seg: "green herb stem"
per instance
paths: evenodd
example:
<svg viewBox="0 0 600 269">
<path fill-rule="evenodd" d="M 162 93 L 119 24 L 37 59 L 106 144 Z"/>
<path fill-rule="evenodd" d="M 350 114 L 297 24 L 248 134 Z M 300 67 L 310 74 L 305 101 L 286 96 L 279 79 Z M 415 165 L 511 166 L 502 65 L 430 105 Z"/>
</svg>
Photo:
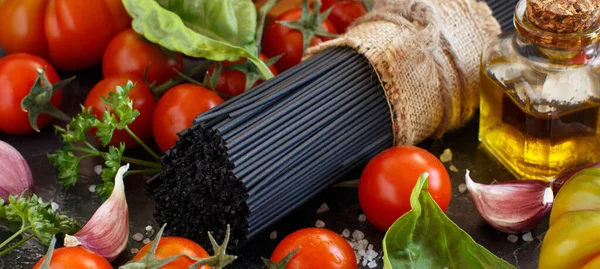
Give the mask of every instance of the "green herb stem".
<svg viewBox="0 0 600 269">
<path fill-rule="evenodd" d="M 176 77 L 172 79 L 171 79 L 155 88 L 153 90 L 154 95 L 157 97 L 161 96 L 162 94 L 179 83 L 185 79 L 186 78 L 180 77 Z M 197 74 L 206 69 L 212 62 L 207 60 L 206 60 L 195 67 L 186 74 L 187 77 L 192 77 Z"/>
<path fill-rule="evenodd" d="M 23 244 L 35 236 L 34 234 L 31 234 L 27 236 L 23 238 L 23 239 L 7 248 L 1 251 L 0 252 L 0 256 L 2 256 L 11 251 L 19 246 Z"/>
<path fill-rule="evenodd" d="M 24 232 L 32 228 L 32 225 L 28 225 L 30 226 L 24 226 L 18 231 L 12 235 L 7 239 L 4 242 L 0 243 L 0 249 L 4 247 L 10 242 L 16 238 Z"/>
<path fill-rule="evenodd" d="M 101 156 L 101 154 L 104 153 L 97 150 L 98 149 L 93 148 L 93 150 L 91 149 L 85 148 L 83 147 L 73 146 L 72 149 L 83 152 L 84 153 L 88 153 L 86 154 L 97 156 Z"/>
<path fill-rule="evenodd" d="M 122 161 L 131 163 L 141 165 L 148 167 L 159 169 L 162 169 L 162 167 L 159 163 L 155 162 L 141 160 L 124 156 L 122 157 Z"/>
<path fill-rule="evenodd" d="M 136 170 L 132 170 L 127 172 L 127 175 L 137 174 L 141 174 L 156 173 L 161 172 L 162 169 L 158 168 L 154 168 L 156 169 L 148 169 Z"/>
<path fill-rule="evenodd" d="M 156 160 L 160 160 L 160 157 L 153 151 L 142 141 L 132 132 L 128 126 L 125 126 L 124 130 L 137 142 Z"/>
</svg>

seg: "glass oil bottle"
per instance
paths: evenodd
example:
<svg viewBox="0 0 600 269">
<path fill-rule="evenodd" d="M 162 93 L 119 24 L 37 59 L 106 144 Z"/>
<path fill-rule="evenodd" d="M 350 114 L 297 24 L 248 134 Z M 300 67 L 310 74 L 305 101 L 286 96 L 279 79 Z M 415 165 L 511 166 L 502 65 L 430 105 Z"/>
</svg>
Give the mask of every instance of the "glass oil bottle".
<svg viewBox="0 0 600 269">
<path fill-rule="evenodd" d="M 482 55 L 480 121 L 479 139 L 483 147 L 520 179 L 550 180 L 556 176 L 573 168 L 600 160 L 600 64 L 599 49 L 600 31 L 599 22 L 600 10 L 598 1 L 538 0 L 521 0 L 516 6 L 514 16 L 515 31 L 504 33 L 489 43 Z"/>
</svg>

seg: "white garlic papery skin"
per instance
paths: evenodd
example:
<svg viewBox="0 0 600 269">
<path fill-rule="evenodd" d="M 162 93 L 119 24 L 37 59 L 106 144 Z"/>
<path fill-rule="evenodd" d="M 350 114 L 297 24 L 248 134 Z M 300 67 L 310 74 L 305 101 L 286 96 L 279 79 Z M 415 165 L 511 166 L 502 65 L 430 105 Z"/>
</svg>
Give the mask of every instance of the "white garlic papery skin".
<svg viewBox="0 0 600 269">
<path fill-rule="evenodd" d="M 19 196 L 25 191 L 30 190 L 33 185 L 33 178 L 29 166 L 21 154 L 12 146 L 0 140 L 0 199 L 7 201 L 9 195 Z"/>
<path fill-rule="evenodd" d="M 80 246 L 97 253 L 111 262 L 125 249 L 129 235 L 129 223 L 128 208 L 124 191 L 123 176 L 129 167 L 129 163 L 120 168 L 115 178 L 115 185 L 111 195 L 98 209 L 82 229 L 72 236 L 66 234 L 64 244 L 66 246 Z"/>
</svg>

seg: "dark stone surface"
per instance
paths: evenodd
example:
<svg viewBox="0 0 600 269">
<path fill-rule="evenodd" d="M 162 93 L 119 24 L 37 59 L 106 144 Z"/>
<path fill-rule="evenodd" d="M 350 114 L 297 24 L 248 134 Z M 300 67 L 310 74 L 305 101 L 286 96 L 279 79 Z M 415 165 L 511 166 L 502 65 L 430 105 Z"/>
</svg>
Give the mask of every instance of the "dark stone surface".
<svg viewBox="0 0 600 269">
<path fill-rule="evenodd" d="M 477 181 L 486 182 L 507 180 L 513 178 L 508 172 L 479 149 L 477 137 L 477 120 L 475 119 L 464 128 L 448 135 L 439 141 L 426 141 L 421 146 L 438 155 L 446 148 L 450 148 L 454 154 L 453 164 L 461 170 L 457 173 L 450 171 L 453 187 L 453 196 L 447 215 L 481 244 L 497 255 L 520 268 L 536 268 L 540 245 L 547 227 L 547 220 L 532 231 L 534 238 L 534 242 L 525 242 L 520 239 L 516 244 L 507 241 L 507 235 L 496 231 L 484 223 L 474 207 L 467 193 L 460 193 L 457 188 L 464 180 L 465 169 L 471 170 L 471 176 Z M 301 228 L 313 226 L 317 220 L 324 220 L 327 228 L 339 233 L 346 229 L 363 231 L 378 252 L 382 250 L 381 243 L 384 233 L 379 231 L 367 222 L 359 222 L 358 217 L 361 212 L 355 188 L 332 187 L 309 201 L 274 225 L 271 230 L 277 231 L 279 237 L 275 240 L 269 240 L 269 230 L 235 253 L 239 258 L 237 263 L 229 268 L 263 268 L 259 257 L 269 257 L 277 242 L 289 233 Z M 95 195 L 87 190 L 90 185 L 100 183 L 100 178 L 92 172 L 95 165 L 101 164 L 101 160 L 88 160 L 80 164 L 82 177 L 76 187 L 66 191 L 56 186 L 56 173 L 48 161 L 46 154 L 57 149 L 60 143 L 51 126 L 43 129 L 41 133 L 22 136 L 11 136 L 0 133 L 0 139 L 12 145 L 20 151 L 27 160 L 32 170 L 35 182 L 35 192 L 45 199 L 58 203 L 62 212 L 84 222 L 90 217 L 102 201 Z M 130 176 L 126 182 L 127 201 L 129 205 L 131 234 L 144 233 L 144 227 L 151 225 L 157 228 L 152 216 L 154 205 L 152 200 L 143 193 L 143 184 L 150 176 Z M 96 68 L 79 74 L 77 79 L 66 89 L 63 107 L 68 114 L 73 115 L 77 112 L 79 104 L 85 99 L 86 94 L 101 77 L 100 69 Z M 45 253 L 45 248 L 33 241 L 0 259 L 0 268 L 29 268 Z M 130 248 L 142 248 L 142 243 L 130 240 L 126 250 L 115 262 L 115 266 L 123 263 L 131 258 Z M 325 201 L 331 210 L 317 215 L 316 210 Z M 357 168 L 356 172 L 342 177 L 349 180 L 358 178 L 361 168 Z M 143 152 L 138 149 L 127 154 L 142 156 Z M 6 238 L 9 234 L 0 228 L 0 239 Z M 382 268 L 382 262 L 378 259 L 378 268 Z M 71 74 L 60 74 L 64 78 Z"/>
</svg>

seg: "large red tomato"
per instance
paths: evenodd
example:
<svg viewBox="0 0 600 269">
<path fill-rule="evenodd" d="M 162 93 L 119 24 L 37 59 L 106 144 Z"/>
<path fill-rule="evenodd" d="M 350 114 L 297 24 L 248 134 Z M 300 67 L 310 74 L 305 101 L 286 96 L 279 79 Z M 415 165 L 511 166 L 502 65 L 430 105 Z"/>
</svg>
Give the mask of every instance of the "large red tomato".
<svg viewBox="0 0 600 269">
<path fill-rule="evenodd" d="M 238 70 L 230 70 L 226 71 L 221 71 L 220 75 L 218 79 L 217 84 L 215 88 L 216 91 L 225 95 L 233 97 L 239 95 L 245 91 L 246 75 L 242 72 Z M 246 59 L 242 59 L 235 62 L 231 62 L 225 61 L 221 63 L 223 70 L 229 66 L 242 63 L 246 61 Z M 270 66 L 269 68 L 275 77 L 279 73 L 274 66 Z M 263 53 L 260 53 L 259 58 L 264 61 L 268 59 Z M 214 63 L 209 70 L 209 74 L 212 75 L 214 71 Z M 254 87 L 262 83 L 264 81 L 260 80 L 253 85 Z"/>
<path fill-rule="evenodd" d="M 303 50 L 303 38 L 302 33 L 298 30 L 288 28 L 278 23 L 278 21 L 296 21 L 301 18 L 302 8 L 294 8 L 283 13 L 276 18 L 274 23 L 270 24 L 266 30 L 264 36 L 262 43 L 262 52 L 270 58 L 283 55 L 275 65 L 278 71 L 282 72 L 296 65 L 301 62 L 304 51 Z M 333 24 L 328 20 L 324 20 L 321 26 L 324 30 L 333 34 L 336 34 L 337 32 Z M 310 47 L 330 39 L 325 37 L 316 36 L 310 41 Z"/>
<path fill-rule="evenodd" d="M 285 269 L 311 269 L 315 268 L 328 269 L 353 269 L 357 268 L 356 257 L 352 248 L 346 240 L 336 233 L 326 229 L 320 228 L 306 228 L 297 231 L 285 237 L 278 245 L 274 251 L 270 259 L 273 262 L 279 262 L 290 253 L 297 250 L 293 257 L 287 265 Z"/>
<path fill-rule="evenodd" d="M 100 62 L 105 48 L 113 37 L 120 31 L 129 26 L 131 21 L 122 4 L 119 0 L 76 1 L 68 0 L 5 0 L 0 7 L 0 24 L 3 28 L 0 32 L 0 45 L 7 53 L 26 52 L 45 57 L 58 69 L 73 71 L 88 68 Z"/>
<path fill-rule="evenodd" d="M 108 97 L 109 92 L 115 92 L 117 86 L 123 86 L 129 81 L 136 83 L 135 87 L 129 92 L 129 97 L 133 103 L 133 109 L 137 109 L 140 114 L 129 127 L 138 138 L 144 142 L 149 140 L 152 136 L 152 116 L 154 112 L 156 104 L 156 99 L 150 90 L 143 82 L 141 78 L 131 74 L 123 74 L 104 79 L 94 86 L 88 94 L 84 103 L 84 107 L 92 107 L 92 112 L 96 117 L 101 118 L 106 109 L 106 105 L 102 101 L 101 97 Z M 140 145 L 124 130 L 118 130 L 114 132 L 109 145 L 118 146 L 121 142 L 125 143 L 127 148 L 132 148 Z"/>
<path fill-rule="evenodd" d="M 59 81 L 58 75 L 52 66 L 47 62 L 41 58 L 30 54 L 19 53 L 10 55 L 0 59 L 0 131 L 11 134 L 26 134 L 34 131 L 29 122 L 28 114 L 21 109 L 21 101 L 28 95 L 38 76 L 37 69 L 43 69 L 45 66 L 45 73 L 48 79 L 51 83 L 55 83 Z M 46 114 L 41 114 L 37 120 L 37 125 L 40 129 L 49 124 L 53 117 Z M 62 103 L 62 91 L 58 90 L 50 99 L 52 105 L 56 107 L 60 107 Z"/>
<path fill-rule="evenodd" d="M 428 191 L 440 208 L 444 211 L 448 208 L 451 198 L 451 184 L 449 176 L 443 164 L 434 155 L 423 149 L 412 146 L 397 146 L 389 149 L 381 153 L 370 161 L 363 171 L 359 182 L 358 193 L 361 208 L 371 223 L 380 230 L 385 231 L 400 217 L 411 209 L 410 202 L 410 195 L 420 175 L 425 172 L 429 172 L 428 185 Z"/>
<path fill-rule="evenodd" d="M 147 82 L 151 83 L 155 82 L 159 85 L 174 77 L 179 75 L 174 69 L 183 72 L 183 56 L 179 53 L 173 53 L 175 59 L 169 55 L 158 46 L 143 40 L 143 36 L 137 33 L 131 28 L 123 31 L 113 38 L 103 55 L 102 68 L 104 77 L 108 77 L 126 73 L 130 73 L 139 77 L 143 77 L 147 67 L 146 78 Z"/>
<path fill-rule="evenodd" d="M 52 269 L 112 269 L 111 264 L 103 257 L 98 254 L 80 247 L 63 247 L 56 250 L 52 253 L 50 267 Z M 39 269 L 45 259 L 44 255 L 36 264 L 32 269 Z"/>
<path fill-rule="evenodd" d="M 178 138 L 177 133 L 191 126 L 194 118 L 200 114 L 224 102 L 220 96 L 206 88 L 193 84 L 180 84 L 167 91 L 160 99 L 155 109 L 152 121 L 153 134 L 156 142 L 162 152 L 166 152 L 169 148 L 173 146 Z"/>
<path fill-rule="evenodd" d="M 188 239 L 179 237 L 162 237 L 159 242 L 155 255 L 156 259 L 163 259 L 182 254 L 197 258 L 206 258 L 210 256 L 203 247 Z M 188 257 L 181 257 L 171 262 L 166 265 L 161 267 L 161 269 L 173 269 L 188 268 L 196 262 Z M 148 252 L 153 242 L 147 244 L 137 253 L 133 259 L 134 261 L 142 259 Z M 204 266 L 196 268 L 198 269 L 210 269 L 210 266 Z"/>
<path fill-rule="evenodd" d="M 336 28 L 339 33 L 345 33 L 348 27 L 357 19 L 367 13 L 367 10 L 363 3 L 359 1 L 338 1 L 332 4 L 332 10 L 327 19 L 331 21 Z"/>
</svg>

